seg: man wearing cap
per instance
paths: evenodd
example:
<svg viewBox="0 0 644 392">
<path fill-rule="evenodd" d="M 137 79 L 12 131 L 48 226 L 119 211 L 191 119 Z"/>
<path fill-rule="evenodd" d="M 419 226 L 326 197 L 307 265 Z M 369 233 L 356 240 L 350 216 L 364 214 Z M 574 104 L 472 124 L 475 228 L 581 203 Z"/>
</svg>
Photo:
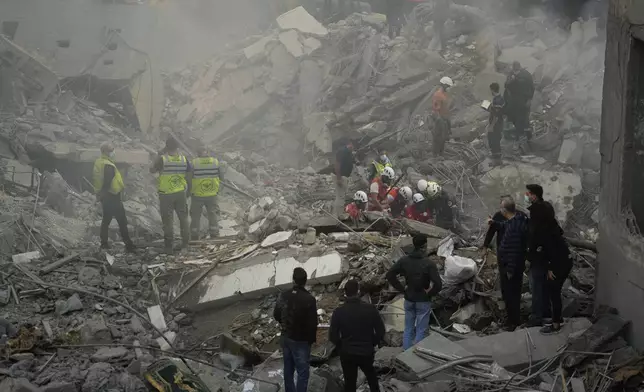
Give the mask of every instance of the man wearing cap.
<svg viewBox="0 0 644 392">
<path fill-rule="evenodd" d="M 188 187 L 186 178 L 187 174 L 191 172 L 191 165 L 188 159 L 178 151 L 178 143 L 173 137 L 167 139 L 165 147 L 159 154 L 153 165 L 150 169 L 150 173 L 159 173 L 158 182 L 158 188 L 160 204 L 160 212 L 163 224 L 165 252 L 169 254 L 173 253 L 174 229 L 174 213 L 176 212 L 180 225 L 182 241 L 182 248 L 187 248 L 190 240 L 190 230 L 188 220 L 187 193 Z"/>
<path fill-rule="evenodd" d="M 102 221 L 100 230 L 101 248 L 105 249 L 109 249 L 108 236 L 108 231 L 111 220 L 116 219 L 119 226 L 120 233 L 123 241 L 125 243 L 126 251 L 131 252 L 135 251 L 135 247 L 129 235 L 127 219 L 122 201 L 122 192 L 124 189 L 124 184 L 123 179 L 119 171 L 114 162 L 115 158 L 114 147 L 108 143 L 101 144 L 101 157 L 96 160 L 93 169 L 93 184 L 96 196 L 102 205 Z"/>
</svg>

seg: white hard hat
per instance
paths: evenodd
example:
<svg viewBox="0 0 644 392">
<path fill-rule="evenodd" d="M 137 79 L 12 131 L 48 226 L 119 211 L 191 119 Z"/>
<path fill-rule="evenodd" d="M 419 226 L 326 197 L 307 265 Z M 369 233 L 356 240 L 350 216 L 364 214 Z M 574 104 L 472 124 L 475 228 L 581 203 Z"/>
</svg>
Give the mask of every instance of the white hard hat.
<svg viewBox="0 0 644 392">
<path fill-rule="evenodd" d="M 395 177 L 395 172 L 393 168 L 389 167 L 385 167 L 382 173 L 382 176 L 392 179 Z"/>
<path fill-rule="evenodd" d="M 368 197 L 366 193 L 363 191 L 357 191 L 354 195 L 353 199 L 356 201 L 365 203 L 368 201 Z"/>
<path fill-rule="evenodd" d="M 412 196 L 412 191 L 410 187 L 406 186 L 400 189 L 400 194 L 402 195 L 403 199 L 407 201 L 411 200 Z"/>
<path fill-rule="evenodd" d="M 440 79 L 440 83 L 447 86 L 452 87 L 454 84 L 453 80 L 449 77 L 445 76 Z"/>
<path fill-rule="evenodd" d="M 420 193 L 417 193 L 413 195 L 413 202 L 415 203 L 419 203 L 424 201 L 425 200 L 424 196 Z"/>
<path fill-rule="evenodd" d="M 430 197 L 434 197 L 435 196 L 439 193 L 441 192 L 441 186 L 438 184 L 434 182 L 429 182 L 427 186 L 427 193 Z"/>
<path fill-rule="evenodd" d="M 428 183 L 426 180 L 422 179 L 417 182 L 417 189 L 419 192 L 423 192 L 426 191 L 428 184 Z"/>
</svg>

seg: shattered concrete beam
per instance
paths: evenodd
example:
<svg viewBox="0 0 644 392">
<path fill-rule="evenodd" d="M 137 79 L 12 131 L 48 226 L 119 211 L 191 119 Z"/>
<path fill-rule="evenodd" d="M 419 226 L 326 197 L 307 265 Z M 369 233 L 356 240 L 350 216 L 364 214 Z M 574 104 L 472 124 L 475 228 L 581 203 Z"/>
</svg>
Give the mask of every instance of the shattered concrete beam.
<svg viewBox="0 0 644 392">
<path fill-rule="evenodd" d="M 242 299 L 255 298 L 265 295 L 278 292 L 292 284 L 292 272 L 295 267 L 304 268 L 308 274 L 310 284 L 327 284 L 340 281 L 346 269 L 345 261 L 341 255 L 336 251 L 317 257 L 310 257 L 304 260 L 294 249 L 284 249 L 275 256 L 271 253 L 266 253 L 241 261 L 217 268 L 198 284 L 187 292 L 181 300 L 177 302 L 177 306 L 192 310 L 199 310 L 224 306 L 233 303 Z"/>
<path fill-rule="evenodd" d="M 418 233 L 423 234 L 429 237 L 438 238 L 444 238 L 450 235 L 450 231 L 436 226 L 412 220 L 404 218 L 402 223 L 413 233 Z"/>
</svg>

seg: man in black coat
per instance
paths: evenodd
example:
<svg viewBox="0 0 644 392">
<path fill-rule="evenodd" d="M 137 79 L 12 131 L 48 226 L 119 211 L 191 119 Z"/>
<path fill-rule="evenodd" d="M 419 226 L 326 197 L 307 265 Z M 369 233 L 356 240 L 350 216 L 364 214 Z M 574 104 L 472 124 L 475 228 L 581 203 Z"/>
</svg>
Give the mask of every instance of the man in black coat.
<svg viewBox="0 0 644 392">
<path fill-rule="evenodd" d="M 359 297 L 359 283 L 355 280 L 349 280 L 345 286 L 346 302 L 334 311 L 331 320 L 329 334 L 329 340 L 337 346 L 340 353 L 340 358 L 344 376 L 345 392 L 355 392 L 359 367 L 366 377 L 371 392 L 379 392 L 378 379 L 373 365 L 375 349 L 384 338 L 385 328 L 383 321 L 377 309 L 372 305 L 361 301 Z"/>
<path fill-rule="evenodd" d="M 488 224 L 501 234 L 497 253 L 501 284 L 502 297 L 506 305 L 507 313 L 506 330 L 514 330 L 520 323 L 520 311 L 521 293 L 525 263 L 528 228 L 528 221 L 525 215 L 517 211 L 514 201 L 509 197 L 502 201 L 500 210 L 503 220 L 488 219 Z"/>
<path fill-rule="evenodd" d="M 528 239 L 528 251 L 527 258 L 530 263 L 530 279 L 532 294 L 532 314 L 528 326 L 542 326 L 544 318 L 550 318 L 550 306 L 546 306 L 549 302 L 546 284 L 548 279 L 549 254 L 552 249 L 549 245 L 554 233 L 562 231 L 556 219 L 554 208 L 551 204 L 543 199 L 543 188 L 537 184 L 527 184 L 526 189 L 525 200 L 529 205 L 530 219 Z"/>
<path fill-rule="evenodd" d="M 512 66 L 512 70 L 505 83 L 504 95 L 506 112 L 508 119 L 514 124 L 517 138 L 521 140 L 531 140 L 532 135 L 529 118 L 530 116 L 531 104 L 535 89 L 532 75 L 526 69 L 522 68 L 520 63 L 515 61 Z"/>
<path fill-rule="evenodd" d="M 274 317 L 281 326 L 282 347 L 283 351 L 285 392 L 307 392 L 310 369 L 309 361 L 312 344 L 316 342 L 317 326 L 318 322 L 316 300 L 305 288 L 308 273 L 302 268 L 298 267 L 293 270 L 293 280 L 294 284 L 291 290 L 282 292 L 274 310 Z M 296 370 L 298 376 L 296 389 L 294 374 Z"/>
<path fill-rule="evenodd" d="M 402 258 L 393 265 L 386 275 L 387 280 L 397 291 L 404 293 L 405 325 L 403 336 L 403 349 L 407 349 L 424 338 L 429 326 L 431 307 L 431 298 L 440 292 L 442 283 L 437 267 L 427 256 L 427 237 L 418 235 L 413 238 L 414 250 L 410 255 Z M 397 279 L 401 274 L 405 280 L 404 285 Z"/>
</svg>

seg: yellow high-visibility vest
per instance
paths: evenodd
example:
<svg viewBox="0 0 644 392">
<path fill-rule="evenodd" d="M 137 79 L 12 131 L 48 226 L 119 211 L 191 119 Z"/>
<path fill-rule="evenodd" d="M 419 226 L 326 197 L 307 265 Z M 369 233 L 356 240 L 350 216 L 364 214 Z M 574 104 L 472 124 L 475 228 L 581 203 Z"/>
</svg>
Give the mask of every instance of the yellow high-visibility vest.
<svg viewBox="0 0 644 392">
<path fill-rule="evenodd" d="M 118 169 L 115 165 L 109 158 L 105 156 L 101 156 L 101 158 L 98 158 L 95 162 L 93 170 L 93 184 L 96 195 L 102 190 L 104 183 L 104 168 L 106 165 L 114 167 L 114 176 L 108 189 L 109 193 L 116 195 L 123 191 L 124 187 L 124 183 L 121 175 Z"/>
<path fill-rule="evenodd" d="M 217 159 L 212 157 L 203 157 L 199 158 L 195 158 L 192 162 L 193 168 L 193 175 L 191 187 L 192 196 L 203 197 L 217 196 L 220 186 L 220 174 L 219 163 Z"/>
<path fill-rule="evenodd" d="M 181 155 L 176 155 L 174 156 L 162 155 L 163 164 L 163 168 L 158 178 L 158 191 L 162 194 L 172 194 L 185 191 L 187 187 L 187 183 L 185 177 L 188 166 L 188 162 L 185 156 Z"/>
<path fill-rule="evenodd" d="M 383 164 L 378 161 L 374 160 L 372 163 L 374 166 L 376 170 L 376 175 L 379 176 L 383 173 L 385 168 L 388 167 L 392 167 L 391 163 L 387 163 Z"/>
</svg>

